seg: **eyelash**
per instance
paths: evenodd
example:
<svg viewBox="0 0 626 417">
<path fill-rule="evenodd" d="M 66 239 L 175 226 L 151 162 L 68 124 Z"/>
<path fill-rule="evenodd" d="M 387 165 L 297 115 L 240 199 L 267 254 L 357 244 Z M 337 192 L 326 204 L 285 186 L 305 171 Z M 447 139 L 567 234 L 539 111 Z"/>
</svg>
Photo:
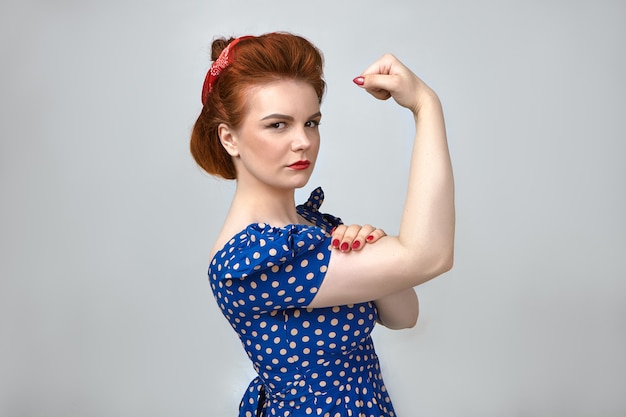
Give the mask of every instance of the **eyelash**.
<svg viewBox="0 0 626 417">
<path fill-rule="evenodd" d="M 320 126 L 321 122 L 316 120 L 311 120 L 305 123 L 306 128 L 307 127 L 315 128 Z M 269 128 L 277 129 L 281 129 L 280 125 L 285 125 L 288 123 L 284 122 L 276 122 L 268 125 Z M 286 126 L 281 127 L 283 128 Z"/>
</svg>

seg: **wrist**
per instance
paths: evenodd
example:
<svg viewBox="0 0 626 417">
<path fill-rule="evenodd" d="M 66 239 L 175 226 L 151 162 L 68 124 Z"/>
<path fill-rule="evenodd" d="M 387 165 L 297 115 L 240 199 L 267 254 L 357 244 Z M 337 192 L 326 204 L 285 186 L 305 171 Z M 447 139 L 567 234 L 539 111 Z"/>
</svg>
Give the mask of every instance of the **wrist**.
<svg viewBox="0 0 626 417">
<path fill-rule="evenodd" d="M 433 90 L 429 89 L 427 91 L 421 93 L 418 101 L 412 110 L 416 123 L 420 115 L 430 114 L 433 112 L 442 112 L 442 106 L 438 96 Z"/>
</svg>

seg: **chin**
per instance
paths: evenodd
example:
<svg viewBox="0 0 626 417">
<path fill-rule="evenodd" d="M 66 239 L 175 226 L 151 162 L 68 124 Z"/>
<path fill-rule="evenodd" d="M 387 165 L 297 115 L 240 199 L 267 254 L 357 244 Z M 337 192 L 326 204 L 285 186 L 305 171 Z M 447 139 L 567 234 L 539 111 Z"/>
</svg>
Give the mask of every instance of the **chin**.
<svg viewBox="0 0 626 417">
<path fill-rule="evenodd" d="M 307 185 L 310 179 L 310 173 L 306 173 L 309 175 L 303 175 L 292 178 L 291 185 L 291 187 L 296 188 L 296 189 L 301 188 Z"/>
<path fill-rule="evenodd" d="M 306 181 L 301 181 L 293 183 L 289 188 L 299 189 L 304 187 L 308 184 L 308 180 Z"/>
</svg>

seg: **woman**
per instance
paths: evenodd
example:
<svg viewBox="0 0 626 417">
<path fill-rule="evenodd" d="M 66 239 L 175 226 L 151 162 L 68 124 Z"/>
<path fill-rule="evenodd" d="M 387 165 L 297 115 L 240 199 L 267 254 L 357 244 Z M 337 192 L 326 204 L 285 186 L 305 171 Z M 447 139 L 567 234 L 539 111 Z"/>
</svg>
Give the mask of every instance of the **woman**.
<svg viewBox="0 0 626 417">
<path fill-rule="evenodd" d="M 441 106 L 435 93 L 393 56 L 384 55 L 353 81 L 379 100 L 391 98 L 413 113 L 416 127 L 405 207 L 398 236 L 389 236 L 370 226 L 343 226 L 340 219 L 318 211 L 324 195 L 318 188 L 305 205 L 295 206 L 293 190 L 306 185 L 315 164 L 319 146 L 320 103 L 326 86 L 322 78 L 322 56 L 306 39 L 283 32 L 213 42 L 213 63 L 207 75 L 202 93 L 203 109 L 192 131 L 191 150 L 196 162 L 210 174 L 238 181 L 233 201 L 210 256 L 209 279 L 219 307 L 237 333 L 258 374 L 246 392 L 240 406 L 240 416 L 395 416 L 392 404 L 384 385 L 370 335 L 376 321 L 392 329 L 414 326 L 418 316 L 418 303 L 413 287 L 452 268 L 454 225 L 453 179 Z"/>
</svg>

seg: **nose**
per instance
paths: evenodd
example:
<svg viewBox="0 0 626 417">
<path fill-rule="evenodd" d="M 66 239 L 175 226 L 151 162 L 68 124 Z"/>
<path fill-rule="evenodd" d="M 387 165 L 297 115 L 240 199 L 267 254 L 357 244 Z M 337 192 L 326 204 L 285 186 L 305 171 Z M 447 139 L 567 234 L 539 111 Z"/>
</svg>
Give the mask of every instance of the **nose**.
<svg viewBox="0 0 626 417">
<path fill-rule="evenodd" d="M 311 145 L 311 138 L 308 136 L 309 132 L 307 132 L 305 128 L 302 127 L 294 131 L 294 136 L 292 142 L 292 150 L 296 151 L 300 150 L 304 150 L 308 149 Z"/>
</svg>

